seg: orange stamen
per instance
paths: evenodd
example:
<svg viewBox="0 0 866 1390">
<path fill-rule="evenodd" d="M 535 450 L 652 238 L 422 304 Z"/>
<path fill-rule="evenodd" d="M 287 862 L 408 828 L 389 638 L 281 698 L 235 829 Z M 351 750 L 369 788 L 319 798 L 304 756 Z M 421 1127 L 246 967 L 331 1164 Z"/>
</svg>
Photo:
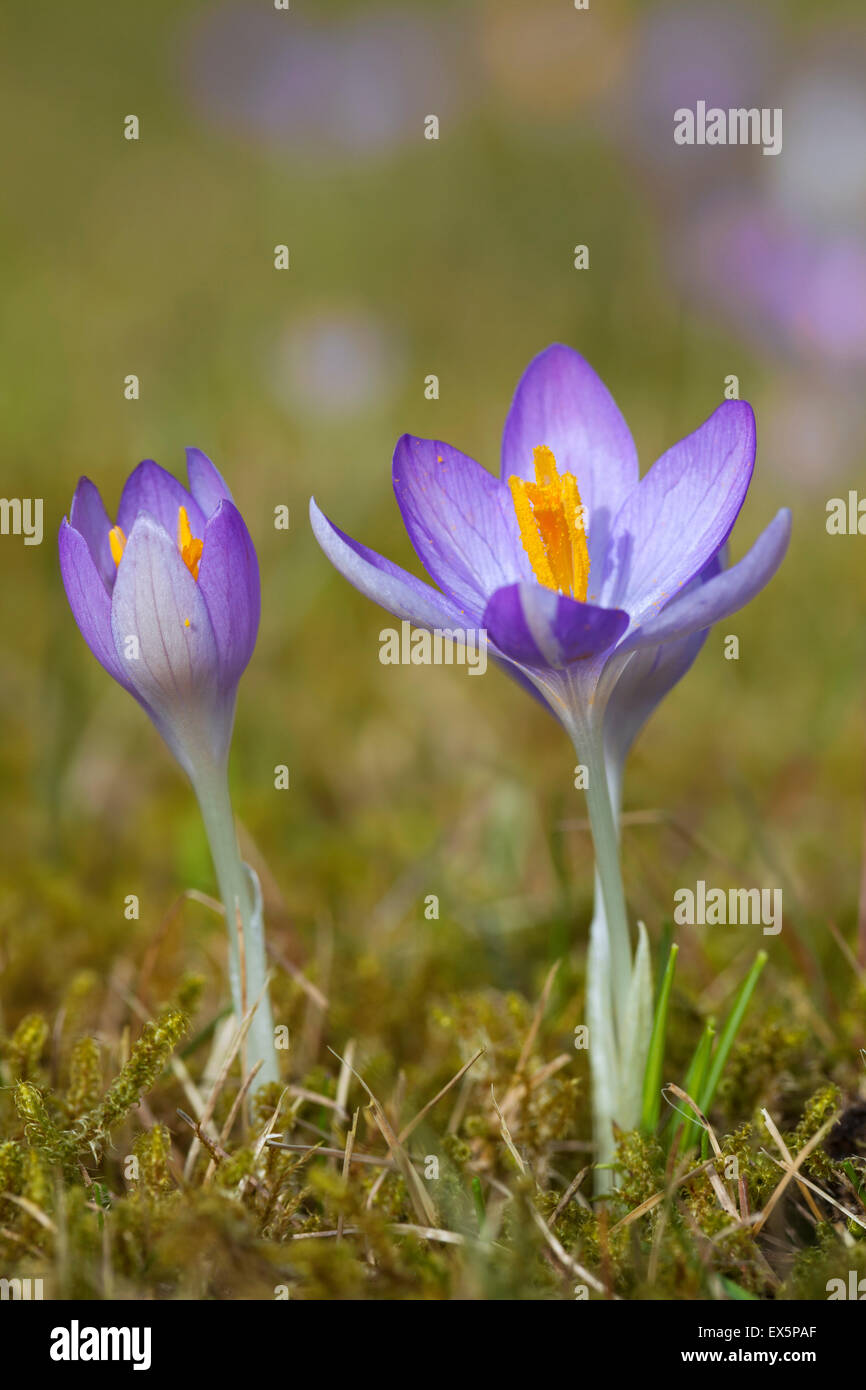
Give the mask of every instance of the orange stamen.
<svg viewBox="0 0 866 1390">
<path fill-rule="evenodd" d="M 559 474 L 553 452 L 544 445 L 534 448 L 535 483 L 513 476 L 508 479 L 522 541 L 536 577 L 542 585 L 582 601 L 586 601 L 590 567 L 584 512 L 575 477 L 570 473 Z"/>
<path fill-rule="evenodd" d="M 116 566 L 119 566 L 126 544 L 126 537 L 121 527 L 116 525 L 110 529 L 109 536 L 109 542 L 112 557 Z"/>
<path fill-rule="evenodd" d="M 182 558 L 194 579 L 198 579 L 199 568 L 203 547 L 203 540 L 192 536 L 187 513 L 185 506 L 180 506 L 178 515 L 177 544 Z"/>
</svg>

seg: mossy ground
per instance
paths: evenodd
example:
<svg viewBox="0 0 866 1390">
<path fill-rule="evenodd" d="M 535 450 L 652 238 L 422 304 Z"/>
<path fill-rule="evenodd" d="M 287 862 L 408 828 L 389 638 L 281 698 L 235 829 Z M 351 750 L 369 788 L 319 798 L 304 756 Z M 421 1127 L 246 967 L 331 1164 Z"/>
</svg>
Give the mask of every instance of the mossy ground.
<svg viewBox="0 0 866 1390">
<path fill-rule="evenodd" d="M 619 1150 L 619 1191 L 594 1201 L 586 1074 L 572 1043 L 580 985 L 562 965 L 544 1002 L 493 989 L 417 999 L 393 995 L 382 1033 L 410 1028 L 416 1040 L 403 1062 L 371 1036 L 342 1043 L 343 1063 L 330 1050 L 331 1032 L 321 998 L 278 969 L 273 988 L 279 1012 L 311 1048 L 304 1071 L 294 1070 L 290 1049 L 285 1084 L 241 1093 L 240 1059 L 214 1084 L 212 1044 L 228 1044 L 233 1025 L 214 1022 L 200 979 L 188 978 L 152 1022 L 132 1021 L 139 1003 L 111 1041 L 97 1026 L 109 1000 L 93 974 L 74 976 L 55 1016 L 27 1015 L 3 1044 L 0 1253 L 6 1277 L 43 1277 L 48 1296 L 69 1298 L 520 1299 L 625 1298 L 826 1298 L 827 1279 L 866 1272 L 865 1230 L 821 1198 L 790 1187 L 757 1237 L 752 1225 L 780 1182 L 779 1150 L 759 1112 L 768 1108 L 793 1158 L 860 1082 L 856 1071 L 803 1030 L 773 1018 L 753 1019 L 734 1051 L 712 1123 L 721 1154 L 715 1165 L 728 1201 L 720 1200 L 697 1150 L 671 1157 L 661 1136 L 623 1135 Z M 866 1223 L 866 1131 L 861 1111 L 845 1132 L 838 1128 L 802 1164 L 802 1175 Z M 329 983 L 347 989 L 359 973 L 338 970 Z M 347 1134 L 355 1160 L 344 1179 Z M 357 1069 L 377 1099 L 373 1103 L 351 1069 Z M 444 1089 L 417 1126 L 410 1121 Z M 408 1127 L 405 1143 L 388 1147 Z"/>
</svg>

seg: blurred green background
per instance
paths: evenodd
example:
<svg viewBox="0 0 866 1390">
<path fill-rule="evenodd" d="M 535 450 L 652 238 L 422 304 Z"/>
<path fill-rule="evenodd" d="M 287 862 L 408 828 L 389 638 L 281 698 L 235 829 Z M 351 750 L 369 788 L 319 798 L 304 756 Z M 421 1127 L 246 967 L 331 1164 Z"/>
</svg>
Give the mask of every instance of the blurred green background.
<svg viewBox="0 0 866 1390">
<path fill-rule="evenodd" d="M 863 819 L 864 540 L 825 534 L 825 501 L 862 482 L 864 110 L 839 100 L 866 42 L 860 5 L 595 4 L 579 13 L 563 0 L 380 4 L 196 4 L 153 0 L 148 4 L 29 5 L 4 14 L 0 92 L 4 129 L 0 359 L 6 495 L 45 497 L 44 544 L 0 537 L 5 613 L 2 638 L 2 1010 L 7 1028 L 31 1008 L 55 1009 L 74 971 L 92 967 L 105 991 L 101 1027 L 109 1036 L 113 992 L 130 987 L 155 940 L 149 1006 L 188 968 L 207 974 L 214 1008 L 224 995 L 222 926 L 198 903 L 165 917 L 184 889 L 215 890 L 207 848 L 189 787 L 143 715 L 88 654 L 65 603 L 54 540 L 80 473 L 94 479 L 113 513 L 126 474 L 146 456 L 182 474 L 184 445 L 200 445 L 228 478 L 258 547 L 264 595 L 260 641 L 240 691 L 231 773 L 236 810 L 265 887 L 272 945 L 328 988 L 333 1046 L 352 1032 L 375 1073 L 424 1062 L 421 1009 L 461 988 L 515 989 L 533 999 L 552 959 L 572 952 L 578 974 L 591 906 L 592 860 L 570 749 L 560 729 L 500 674 L 380 666 L 377 634 L 390 622 L 331 571 L 308 530 L 309 495 L 343 528 L 418 572 L 390 492 L 390 453 L 402 431 L 446 439 L 495 470 L 510 395 L 529 357 L 556 339 L 580 349 L 608 383 L 631 426 L 644 467 L 713 411 L 732 372 L 758 418 L 758 472 L 732 544 L 736 558 L 782 504 L 794 508 L 794 540 L 782 572 L 748 610 L 711 635 L 695 669 L 659 710 L 632 756 L 626 783 L 625 877 L 631 906 L 656 938 L 679 885 L 783 885 L 786 927 L 775 939 L 748 928 L 681 931 L 680 1008 L 691 1014 L 719 1006 L 759 945 L 769 948 L 764 1005 L 793 1012 L 828 1041 L 854 978 L 830 925 L 856 950 Z M 706 91 L 793 113 L 778 160 L 754 150 L 675 150 L 671 111 Z M 723 659 L 725 633 L 740 635 L 740 660 Z M 273 768 L 287 763 L 292 789 L 274 790 Z M 123 919 L 128 893 L 141 896 L 140 921 Z M 440 895 L 440 920 L 424 920 L 423 898 Z M 278 503 L 292 509 L 288 533 L 273 528 Z M 440 140 L 423 139 L 427 114 L 440 115 Z M 123 399 L 126 374 L 140 377 L 140 400 Z M 575 244 L 589 246 L 590 269 L 573 269 Z M 278 243 L 290 246 L 290 270 L 273 269 Z M 140 117 L 140 140 L 123 139 L 126 115 Z M 424 399 L 427 374 L 439 376 L 439 400 Z"/>
</svg>

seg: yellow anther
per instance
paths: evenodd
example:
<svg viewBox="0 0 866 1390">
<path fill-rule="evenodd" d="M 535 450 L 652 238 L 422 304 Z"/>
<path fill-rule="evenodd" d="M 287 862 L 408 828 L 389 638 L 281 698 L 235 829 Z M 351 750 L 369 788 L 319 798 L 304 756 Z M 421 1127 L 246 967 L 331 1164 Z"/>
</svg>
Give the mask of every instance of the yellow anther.
<svg viewBox="0 0 866 1390">
<path fill-rule="evenodd" d="M 184 621 L 184 626 L 188 628 L 191 624 L 191 620 L 189 618 L 185 618 Z"/>
<path fill-rule="evenodd" d="M 116 525 L 110 529 L 109 536 L 109 542 L 112 557 L 116 566 L 119 566 L 126 544 L 126 537 L 121 527 Z"/>
<path fill-rule="evenodd" d="M 582 601 L 586 601 L 590 566 L 583 509 L 575 477 L 570 473 L 559 474 L 553 452 L 544 445 L 534 448 L 535 483 L 513 476 L 508 479 L 522 541 L 536 577 L 542 585 Z"/>
<path fill-rule="evenodd" d="M 185 506 L 180 506 L 178 514 L 177 543 L 182 559 L 193 576 L 197 581 L 204 540 L 192 536 L 187 513 Z"/>
</svg>

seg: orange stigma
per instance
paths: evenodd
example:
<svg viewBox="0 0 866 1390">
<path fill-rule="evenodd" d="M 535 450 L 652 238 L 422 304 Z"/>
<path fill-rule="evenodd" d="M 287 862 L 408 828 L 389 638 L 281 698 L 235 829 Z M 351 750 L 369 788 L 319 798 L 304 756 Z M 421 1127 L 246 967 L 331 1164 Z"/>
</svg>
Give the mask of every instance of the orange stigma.
<svg viewBox="0 0 866 1390">
<path fill-rule="evenodd" d="M 121 526 L 115 525 L 109 530 L 109 541 L 111 553 L 113 559 L 116 567 L 119 566 L 126 544 L 126 538 Z"/>
<path fill-rule="evenodd" d="M 198 580 L 199 568 L 203 547 L 203 540 L 192 536 L 187 513 L 185 506 L 180 506 L 178 514 L 177 543 L 182 558 L 194 579 Z"/>
<path fill-rule="evenodd" d="M 587 600 L 590 566 L 584 512 L 575 477 L 570 473 L 559 474 L 553 452 L 544 445 L 533 450 L 536 481 L 532 482 L 513 476 L 508 479 L 522 541 L 537 579 L 544 586 L 581 601 Z"/>
</svg>

